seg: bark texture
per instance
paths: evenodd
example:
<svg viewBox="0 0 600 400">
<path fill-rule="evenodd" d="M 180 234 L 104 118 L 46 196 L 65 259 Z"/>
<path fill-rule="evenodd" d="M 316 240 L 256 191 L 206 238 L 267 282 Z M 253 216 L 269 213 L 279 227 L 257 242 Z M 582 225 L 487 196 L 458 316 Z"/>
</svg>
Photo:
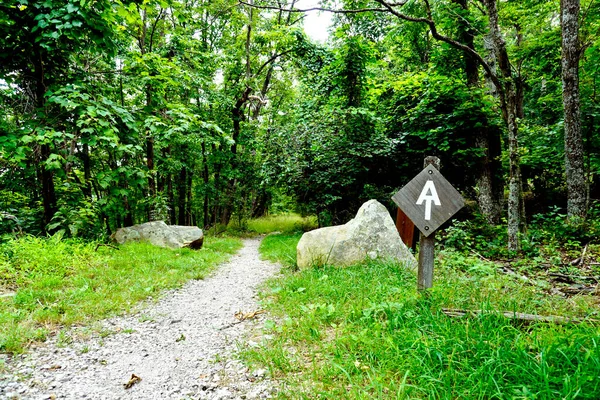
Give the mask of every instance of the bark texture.
<svg viewBox="0 0 600 400">
<path fill-rule="evenodd" d="M 581 47 L 579 41 L 579 25 L 578 20 L 580 8 L 580 0 L 561 0 L 562 52 L 561 56 L 562 72 L 564 119 L 565 161 L 565 168 L 567 187 L 567 213 L 569 218 L 576 217 L 584 218 L 587 212 L 586 185 L 584 159 L 584 149 L 581 131 L 579 82 L 579 62 L 581 54 Z"/>
<path fill-rule="evenodd" d="M 496 0 L 483 0 L 488 12 L 491 43 L 495 54 L 498 69 L 502 77 L 501 85 L 498 89 L 500 93 L 502 112 L 508 131 L 509 165 L 508 226 L 508 250 L 513 251 L 519 251 L 518 235 L 521 223 L 521 182 L 520 161 L 518 141 L 518 126 L 517 122 L 519 105 L 521 101 L 518 97 L 523 95 L 523 91 L 517 90 L 517 81 L 513 75 L 504 39 L 499 28 Z"/>
</svg>

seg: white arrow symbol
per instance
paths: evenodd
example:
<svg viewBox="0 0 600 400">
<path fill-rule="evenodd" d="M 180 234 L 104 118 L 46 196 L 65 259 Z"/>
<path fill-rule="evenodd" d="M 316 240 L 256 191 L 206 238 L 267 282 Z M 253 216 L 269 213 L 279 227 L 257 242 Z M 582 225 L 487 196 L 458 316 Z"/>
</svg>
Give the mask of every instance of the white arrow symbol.
<svg viewBox="0 0 600 400">
<path fill-rule="evenodd" d="M 428 180 L 425 184 L 421 193 L 418 198 L 416 202 L 417 205 L 422 205 L 425 201 L 425 220 L 429 221 L 431 218 L 431 206 L 432 202 L 437 206 L 441 205 L 433 180 Z"/>
</svg>

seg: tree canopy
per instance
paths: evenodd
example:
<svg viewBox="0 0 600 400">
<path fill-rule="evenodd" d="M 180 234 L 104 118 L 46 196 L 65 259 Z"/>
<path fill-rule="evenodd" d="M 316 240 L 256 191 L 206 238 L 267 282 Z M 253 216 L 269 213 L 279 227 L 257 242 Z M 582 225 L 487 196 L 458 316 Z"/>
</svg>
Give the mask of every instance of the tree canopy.
<svg viewBox="0 0 600 400">
<path fill-rule="evenodd" d="M 392 208 L 391 195 L 420 171 L 424 156 L 439 156 L 444 174 L 471 202 L 470 214 L 480 214 L 491 224 L 507 223 L 510 250 L 518 250 L 518 238 L 532 215 L 560 206 L 575 223 L 583 222 L 600 197 L 600 99 L 598 94 L 600 4 L 592 0 L 512 1 L 479 0 L 405 1 L 364 0 L 322 1 L 320 8 L 335 15 L 326 44 L 314 42 L 303 30 L 303 11 L 294 0 L 119 0 L 9 0 L 0 7 L 0 212 L 14 216 L 22 229 L 35 235 L 62 230 L 66 235 L 100 238 L 125 225 L 157 219 L 209 227 L 289 208 L 317 216 L 321 226 L 346 222 L 364 201 L 375 197 Z M 2 233 L 15 229 L 15 220 L 2 218 Z"/>
</svg>

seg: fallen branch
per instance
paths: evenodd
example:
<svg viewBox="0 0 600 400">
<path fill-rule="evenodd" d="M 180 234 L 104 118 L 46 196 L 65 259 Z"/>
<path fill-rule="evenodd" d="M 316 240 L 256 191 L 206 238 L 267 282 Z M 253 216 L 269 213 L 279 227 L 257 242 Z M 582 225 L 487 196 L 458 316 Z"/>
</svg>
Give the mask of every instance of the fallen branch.
<svg viewBox="0 0 600 400">
<path fill-rule="evenodd" d="M 558 290 L 565 294 L 569 295 L 586 294 L 593 294 L 597 293 L 597 286 L 571 286 L 569 287 L 561 288 Z"/>
<path fill-rule="evenodd" d="M 594 282 L 598 283 L 600 277 L 589 276 L 569 275 L 557 273 L 549 273 L 548 276 L 559 278 L 568 281 L 567 283 L 571 283 L 575 282 L 575 279 L 584 280 L 594 281 Z"/>
<path fill-rule="evenodd" d="M 116 246 L 109 244 L 98 243 L 96 247 L 95 246 L 95 251 L 98 251 L 99 247 L 108 247 L 118 250 L 120 249 Z"/>
<path fill-rule="evenodd" d="M 491 262 L 491 260 L 490 260 L 474 250 L 471 250 L 471 253 L 477 256 L 484 261 Z"/>
<path fill-rule="evenodd" d="M 600 324 L 600 320 L 581 318 L 571 318 L 559 316 L 544 316 L 533 314 L 505 311 L 496 313 L 492 311 L 476 310 L 452 309 L 443 307 L 442 312 L 450 317 L 456 317 L 475 316 L 485 314 L 495 314 L 504 316 L 506 318 L 526 322 L 545 322 L 559 324 L 579 324 L 585 322 L 592 324 Z"/>
<path fill-rule="evenodd" d="M 578 258 L 570 262 L 570 265 L 573 266 L 584 266 L 585 264 L 585 258 L 589 243 L 584 246 L 581 257 Z"/>
</svg>

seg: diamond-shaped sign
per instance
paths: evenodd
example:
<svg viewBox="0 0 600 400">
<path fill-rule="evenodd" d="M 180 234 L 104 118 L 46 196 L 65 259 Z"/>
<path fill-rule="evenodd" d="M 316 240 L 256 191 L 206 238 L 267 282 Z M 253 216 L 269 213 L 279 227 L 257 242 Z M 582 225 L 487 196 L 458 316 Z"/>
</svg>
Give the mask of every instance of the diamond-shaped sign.
<svg viewBox="0 0 600 400">
<path fill-rule="evenodd" d="M 464 206 L 464 200 L 460 194 L 441 174 L 435 167 L 429 164 L 426 168 L 395 194 L 392 198 L 400 208 L 413 222 L 424 235 L 428 236 L 435 231 L 445 222 Z"/>
</svg>

